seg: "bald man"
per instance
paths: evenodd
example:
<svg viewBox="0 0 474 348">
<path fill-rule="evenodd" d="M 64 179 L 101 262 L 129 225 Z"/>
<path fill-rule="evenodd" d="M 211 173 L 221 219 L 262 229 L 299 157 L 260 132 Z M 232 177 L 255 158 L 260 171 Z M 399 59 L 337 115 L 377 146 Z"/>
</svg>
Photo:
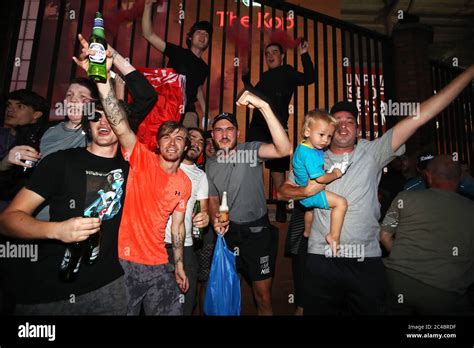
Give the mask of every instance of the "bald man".
<svg viewBox="0 0 474 348">
<path fill-rule="evenodd" d="M 434 157 L 427 165 L 425 173 L 429 190 L 405 191 L 398 194 L 393 201 L 382 223 L 380 240 L 390 253 L 389 257 L 384 260 L 389 288 L 389 307 L 393 314 L 422 315 L 439 315 L 472 314 L 473 308 L 467 296 L 467 288 L 474 283 L 474 202 L 456 193 L 461 174 L 461 166 L 446 154 Z"/>
</svg>

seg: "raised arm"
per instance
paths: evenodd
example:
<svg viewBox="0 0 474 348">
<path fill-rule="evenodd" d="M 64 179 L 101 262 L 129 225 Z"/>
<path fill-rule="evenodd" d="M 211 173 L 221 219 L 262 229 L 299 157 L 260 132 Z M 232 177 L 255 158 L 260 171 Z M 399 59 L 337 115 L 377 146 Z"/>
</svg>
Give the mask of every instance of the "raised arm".
<svg viewBox="0 0 474 348">
<path fill-rule="evenodd" d="M 123 80 L 118 74 L 115 78 L 115 90 L 117 99 L 124 99 L 124 83 L 126 84 L 133 99 L 132 103 L 128 105 L 130 114 L 129 117 L 131 127 L 134 132 L 152 109 L 157 100 L 156 92 L 144 76 L 136 70 L 137 69 L 117 51 L 112 46 L 108 45 L 107 49 L 110 53 L 112 57 L 112 64 L 123 76 Z M 78 37 L 82 46 L 82 50 L 79 58 L 74 59 L 76 63 L 85 70 L 87 70 L 88 64 L 89 44 L 80 33 Z"/>
<path fill-rule="evenodd" d="M 271 134 L 273 143 L 269 144 L 263 144 L 260 146 L 258 155 L 262 159 L 270 159 L 279 158 L 291 155 L 292 149 L 289 139 L 283 127 L 275 115 L 268 103 L 253 93 L 246 89 L 241 95 L 237 102 L 237 105 L 245 105 L 251 108 L 258 108 L 266 121 Z"/>
<path fill-rule="evenodd" d="M 297 85 L 309 85 L 315 82 L 315 75 L 314 66 L 310 56 L 308 52 L 308 45 L 307 41 L 302 41 L 299 46 L 299 50 L 301 55 L 301 59 L 303 67 L 304 73 L 297 72 Z"/>
<path fill-rule="evenodd" d="M 146 0 L 143 14 L 142 19 L 142 35 L 150 44 L 161 52 L 164 52 L 166 48 L 166 42 L 156 35 L 153 30 L 152 17 L 152 8 L 154 3 L 156 3 L 156 0 Z"/>
<path fill-rule="evenodd" d="M 397 151 L 416 131 L 419 128 L 428 122 L 438 114 L 452 102 L 459 94 L 474 78 L 474 65 L 472 65 L 452 81 L 440 91 L 421 104 L 419 114 L 410 115 L 396 124 L 393 128 L 392 143 L 392 147 L 393 151 Z"/>
<path fill-rule="evenodd" d="M 119 141 L 125 152 L 131 153 L 136 141 L 136 137 L 129 124 L 128 121 L 126 112 L 120 104 L 117 98 L 114 90 L 110 82 L 110 72 L 113 61 L 113 53 L 109 50 L 107 50 L 107 81 L 104 83 L 97 83 L 100 98 L 108 121 L 112 129 L 117 136 Z M 79 39 L 83 48 L 80 58 L 73 57 L 73 59 L 77 65 L 87 71 L 88 67 L 88 59 L 83 59 L 84 54 L 85 56 L 94 53 L 85 46 L 80 36 Z"/>
<path fill-rule="evenodd" d="M 98 88 L 101 101 L 103 107 L 108 121 L 113 131 L 116 135 L 124 151 L 124 152 L 131 153 L 136 143 L 136 136 L 129 125 L 126 112 L 120 104 L 110 83 L 110 78 L 108 78 L 106 83 L 97 83 Z"/>
<path fill-rule="evenodd" d="M 151 111 L 153 108 L 158 98 L 157 93 L 145 77 L 139 71 L 134 71 L 124 76 L 124 79 L 129 92 L 133 99 L 131 103 L 128 106 L 129 115 L 128 115 L 131 128 L 135 132 L 137 131 L 139 126 Z"/>
</svg>

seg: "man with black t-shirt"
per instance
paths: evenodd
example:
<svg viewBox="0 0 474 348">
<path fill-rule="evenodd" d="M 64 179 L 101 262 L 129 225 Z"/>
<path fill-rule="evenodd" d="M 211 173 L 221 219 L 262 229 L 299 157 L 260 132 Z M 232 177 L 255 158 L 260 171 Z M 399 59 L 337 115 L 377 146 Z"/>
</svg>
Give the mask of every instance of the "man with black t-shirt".
<svg viewBox="0 0 474 348">
<path fill-rule="evenodd" d="M 294 90 L 299 86 L 312 84 L 315 80 L 315 76 L 313 64 L 308 53 L 308 42 L 302 41 L 299 46 L 304 73 L 299 72 L 298 70 L 288 64 L 284 64 L 285 53 L 282 46 L 276 42 L 270 43 L 266 46 L 265 53 L 265 58 L 269 69 L 261 75 L 261 79 L 254 88 L 266 96 L 274 112 L 284 129 L 287 130 L 287 124 L 289 116 L 289 104 L 293 95 Z M 271 143 L 272 139 L 270 131 L 264 118 L 259 110 L 255 109 L 253 115 L 249 128 L 246 133 L 246 142 L 261 141 L 267 143 Z M 270 171 L 274 186 L 278 190 L 285 180 L 285 172 L 289 170 L 289 156 L 286 157 L 267 161 L 265 165 Z M 286 222 L 286 211 L 284 202 L 277 202 L 276 220 L 280 222 Z M 242 78 L 245 86 L 251 85 L 250 74 L 244 71 Z"/>
<path fill-rule="evenodd" d="M 125 187 L 128 173 L 128 164 L 117 151 L 118 141 L 103 112 L 98 110 L 95 118 L 89 122 L 84 122 L 85 126 L 90 125 L 89 133 L 93 141 L 85 148 L 75 148 L 56 152 L 46 157 L 39 163 L 27 185 L 17 195 L 12 202 L 0 216 L 0 232 L 13 240 L 9 248 L 20 246 L 18 238 L 31 253 L 24 254 L 29 258 L 2 258 L 0 273 L 9 301 L 16 303 L 15 314 L 24 315 L 126 315 L 126 295 L 122 269 L 118 259 L 118 232 L 121 219 Z M 72 282 L 62 282 L 59 277 L 59 272 L 68 244 L 83 241 L 100 230 L 100 252 L 96 261 L 92 266 L 82 261 L 76 279 Z M 50 206 L 50 221 L 37 220 L 31 215 L 46 200 Z M 97 202 L 100 207 L 99 218 L 86 218 L 88 209 Z"/>
<path fill-rule="evenodd" d="M 186 41 L 187 49 L 181 47 L 165 41 L 154 33 L 152 22 L 152 7 L 156 0 L 146 0 L 142 20 L 142 33 L 145 39 L 153 46 L 169 58 L 168 67 L 173 69 L 178 73 L 186 76 L 186 100 L 185 113 L 183 121 L 183 126 L 198 128 L 199 118 L 196 112 L 195 106 L 195 102 L 199 101 L 202 110 L 205 112 L 205 101 L 202 87 L 209 73 L 209 67 L 201 58 L 202 54 L 207 48 L 211 39 L 213 30 L 211 23 L 207 21 L 195 22 L 186 36 Z"/>
</svg>

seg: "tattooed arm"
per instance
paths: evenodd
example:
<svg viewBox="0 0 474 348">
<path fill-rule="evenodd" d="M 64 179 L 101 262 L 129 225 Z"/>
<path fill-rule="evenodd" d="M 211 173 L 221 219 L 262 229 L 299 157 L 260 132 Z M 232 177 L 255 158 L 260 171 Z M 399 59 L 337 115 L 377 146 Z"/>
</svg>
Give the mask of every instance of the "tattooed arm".
<svg viewBox="0 0 474 348">
<path fill-rule="evenodd" d="M 189 284 L 184 268 L 184 251 L 185 229 L 184 218 L 185 220 L 185 212 L 180 212 L 174 211 L 172 215 L 171 234 L 172 242 L 172 246 L 175 263 L 175 275 L 178 285 L 183 292 L 187 292 Z"/>
<path fill-rule="evenodd" d="M 107 79 L 107 83 L 97 83 L 101 101 L 108 121 L 113 131 L 117 136 L 120 143 L 125 153 L 126 152 L 131 153 L 136 141 L 136 136 L 129 125 L 126 112 L 120 104 L 110 83 L 110 79 Z"/>
</svg>

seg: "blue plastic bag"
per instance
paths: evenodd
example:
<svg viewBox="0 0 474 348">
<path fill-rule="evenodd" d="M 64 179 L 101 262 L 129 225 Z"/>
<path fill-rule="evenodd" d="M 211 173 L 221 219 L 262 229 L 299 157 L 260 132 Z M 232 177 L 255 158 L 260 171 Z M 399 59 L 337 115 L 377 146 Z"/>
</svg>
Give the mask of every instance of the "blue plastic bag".
<svg viewBox="0 0 474 348">
<path fill-rule="evenodd" d="M 227 247 L 224 237 L 218 233 L 217 241 L 214 252 L 204 303 L 204 314 L 211 316 L 240 316 L 241 303 L 240 282 L 236 269 L 235 255 Z"/>
</svg>

